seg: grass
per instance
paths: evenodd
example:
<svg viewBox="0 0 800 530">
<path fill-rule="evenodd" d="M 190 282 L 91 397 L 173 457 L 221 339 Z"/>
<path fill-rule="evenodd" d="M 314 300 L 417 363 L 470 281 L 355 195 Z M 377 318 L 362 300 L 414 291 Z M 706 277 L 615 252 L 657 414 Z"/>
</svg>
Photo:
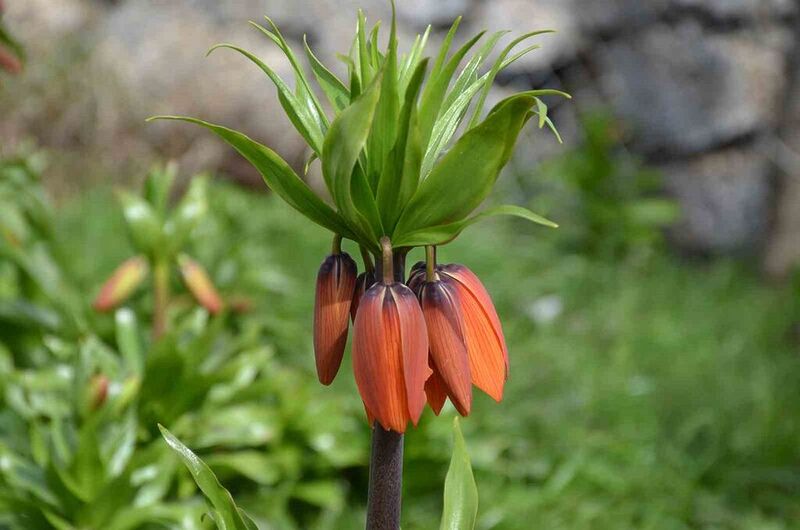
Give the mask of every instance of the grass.
<svg viewBox="0 0 800 530">
<path fill-rule="evenodd" d="M 469 230 L 455 243 L 441 250 L 441 260 L 462 262 L 476 271 L 494 297 L 508 338 L 512 368 L 504 402 L 498 405 L 481 395 L 463 425 L 480 492 L 479 529 L 779 530 L 800 528 L 800 357 L 790 335 L 796 317 L 788 292 L 762 283 L 745 265 L 727 261 L 692 263 L 661 252 L 614 262 L 563 252 L 558 232 L 514 222 L 495 221 Z M 354 410 L 359 408 L 347 357 L 338 380 L 329 389 L 318 386 L 314 375 L 310 336 L 315 274 L 330 245 L 330 237 L 272 197 L 251 195 L 220 184 L 212 196 L 213 220 L 197 235 L 194 255 L 209 267 L 224 291 L 246 293 L 254 299 L 257 314 L 270 322 L 280 354 L 308 371 L 307 383 L 321 401 L 333 393 L 351 395 Z M 109 193 L 100 190 L 66 206 L 58 213 L 65 246 L 74 250 L 73 264 L 87 293 L 127 252 L 118 215 L 109 206 Z M 441 491 L 449 450 L 449 422 L 426 413 L 419 429 L 407 435 L 404 528 L 436 528 L 441 507 Z M 344 510 L 336 528 L 358 527 L 365 496 L 366 462 L 345 478 L 351 510 Z M 354 445 L 366 445 L 367 425 Z"/>
</svg>

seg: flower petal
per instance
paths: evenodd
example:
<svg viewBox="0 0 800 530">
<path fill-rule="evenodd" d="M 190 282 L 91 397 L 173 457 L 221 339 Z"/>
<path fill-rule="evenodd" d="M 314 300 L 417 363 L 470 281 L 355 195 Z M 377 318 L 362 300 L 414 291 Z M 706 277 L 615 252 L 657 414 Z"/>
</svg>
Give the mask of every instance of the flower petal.
<svg viewBox="0 0 800 530">
<path fill-rule="evenodd" d="M 399 318 L 403 367 L 409 413 L 411 421 L 416 425 L 424 409 L 426 398 L 424 389 L 425 383 L 431 372 L 427 362 L 429 347 L 425 321 L 418 300 L 412 291 L 403 284 L 395 283 L 389 288 L 397 304 Z"/>
<path fill-rule="evenodd" d="M 385 429 L 390 429 L 400 433 L 405 431 L 409 416 L 403 368 L 400 319 L 395 299 L 389 291 L 390 287 L 380 283 L 372 286 L 362 297 L 354 326 L 353 357 L 353 365 L 356 383 L 366 408 Z"/>
<path fill-rule="evenodd" d="M 425 386 L 425 390 L 428 402 L 435 415 L 439 415 L 447 397 L 447 390 L 445 384 L 437 370 L 434 366 L 431 366 L 432 370 L 432 374 L 426 382 Z"/>
<path fill-rule="evenodd" d="M 443 281 L 452 281 L 458 293 L 461 304 L 465 338 L 473 383 L 497 401 L 502 400 L 504 386 L 508 372 L 508 354 L 499 318 L 488 293 L 478 278 L 466 267 L 454 264 L 439 267 L 439 271 Z"/>
<path fill-rule="evenodd" d="M 470 367 L 464 335 L 462 329 L 461 307 L 456 290 L 451 282 L 434 281 L 424 283 L 421 289 L 420 301 L 427 326 L 431 357 L 439 373 L 448 390 L 448 394 L 459 412 L 465 416 L 470 413 L 472 397 L 472 383 L 470 373 Z"/>
<path fill-rule="evenodd" d="M 345 253 L 328 256 L 320 267 L 317 278 L 314 314 L 314 348 L 318 378 L 322 384 L 327 385 L 332 382 L 339 370 L 347 340 L 351 305 L 353 298 L 356 280 L 356 263 Z"/>
</svg>

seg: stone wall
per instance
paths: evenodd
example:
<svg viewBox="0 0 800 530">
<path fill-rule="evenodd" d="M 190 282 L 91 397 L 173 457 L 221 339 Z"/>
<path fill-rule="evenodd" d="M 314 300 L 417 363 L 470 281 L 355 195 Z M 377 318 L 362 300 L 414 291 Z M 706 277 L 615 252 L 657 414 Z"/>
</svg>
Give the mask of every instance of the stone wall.
<svg viewBox="0 0 800 530">
<path fill-rule="evenodd" d="M 559 33 L 539 39 L 543 46 L 499 79 L 515 89 L 546 85 L 571 91 L 576 97 L 572 103 L 555 107 L 555 119 L 562 127 L 567 145 L 578 141 L 575 112 L 598 105 L 610 106 L 632 131 L 629 148 L 663 171 L 666 190 L 679 199 L 684 217 L 673 231 L 674 240 L 686 249 L 707 253 L 765 253 L 770 270 L 782 274 L 800 254 L 800 211 L 800 104 L 797 57 L 800 6 L 793 0 L 398 0 L 401 39 L 411 37 L 431 22 L 436 29 L 433 40 L 439 40 L 455 15 L 464 14 L 462 37 L 481 29 L 509 29 L 518 33 L 539 28 L 556 28 Z M 145 116 L 161 112 L 190 114 L 233 125 L 272 145 L 295 164 L 303 158 L 302 144 L 279 112 L 272 88 L 262 74 L 245 60 L 222 50 L 206 59 L 203 52 L 215 42 L 226 41 L 244 45 L 287 74 L 287 65 L 269 42 L 245 23 L 268 13 L 299 49 L 303 34 L 327 61 L 349 44 L 356 8 L 362 6 L 371 20 L 389 18 L 386 0 L 121 0 L 114 2 L 73 0 L 9 0 L 10 20 L 19 26 L 19 36 L 49 34 L 52 39 L 35 43 L 38 53 L 46 56 L 61 38 L 83 38 L 89 49 L 82 72 L 93 86 L 106 86 L 108 78 L 123 95 L 115 112 L 100 114 L 107 121 L 77 122 L 72 126 L 103 130 L 85 141 L 138 146 L 139 153 L 149 150 L 182 158 L 191 167 L 215 165 L 239 172 L 239 161 L 199 131 L 173 125 L 139 126 Z M 520 148 L 521 156 L 532 161 L 560 149 L 552 140 L 539 137 Z M 7 120 L 5 134 L 13 134 L 14 119 Z"/>
</svg>

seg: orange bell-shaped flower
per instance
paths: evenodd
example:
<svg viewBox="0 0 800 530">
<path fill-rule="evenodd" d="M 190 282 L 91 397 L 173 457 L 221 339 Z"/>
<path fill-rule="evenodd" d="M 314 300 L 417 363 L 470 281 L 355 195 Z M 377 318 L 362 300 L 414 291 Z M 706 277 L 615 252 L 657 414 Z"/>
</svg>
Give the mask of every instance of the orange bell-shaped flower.
<svg viewBox="0 0 800 530">
<path fill-rule="evenodd" d="M 500 321 L 489 294 L 476 275 L 465 266 L 457 264 L 439 265 L 436 269 L 442 282 L 451 286 L 457 292 L 461 307 L 461 314 L 472 382 L 478 387 L 498 402 L 502 400 L 504 387 L 508 374 L 508 353 Z"/>
<path fill-rule="evenodd" d="M 422 284 L 419 291 L 419 298 L 426 324 L 430 349 L 430 362 L 437 380 L 432 382 L 430 386 L 442 387 L 460 414 L 466 416 L 470 413 L 472 398 L 472 385 L 466 341 L 464 336 L 461 305 L 458 294 L 452 282 L 444 282 L 437 279 L 433 281 L 427 281 Z"/>
<path fill-rule="evenodd" d="M 318 378 L 322 384 L 329 385 L 334 379 L 340 367 L 347 340 L 351 305 L 353 298 L 356 281 L 357 267 L 355 261 L 346 253 L 339 252 L 335 247 L 334 253 L 326 258 L 320 267 L 317 278 L 314 314 L 314 348 Z M 338 240 L 334 246 L 338 247 Z"/>
<path fill-rule="evenodd" d="M 382 281 L 369 288 L 360 300 L 354 326 L 353 365 L 357 385 L 368 414 L 384 428 L 404 433 L 409 420 L 416 425 L 426 403 L 425 384 L 431 373 L 428 363 L 428 339 L 423 315 L 416 297 L 408 287 L 394 280 L 391 247 L 385 237 L 381 244 L 384 248 L 383 266 L 381 271 Z"/>
</svg>

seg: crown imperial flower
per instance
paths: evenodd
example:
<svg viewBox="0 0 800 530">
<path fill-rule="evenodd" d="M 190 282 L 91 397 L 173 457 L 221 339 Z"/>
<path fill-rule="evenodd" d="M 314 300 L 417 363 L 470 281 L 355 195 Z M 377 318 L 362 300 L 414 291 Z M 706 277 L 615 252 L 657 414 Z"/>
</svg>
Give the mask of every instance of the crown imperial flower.
<svg viewBox="0 0 800 530">
<path fill-rule="evenodd" d="M 269 18 L 266 25 L 252 24 L 285 54 L 296 78 L 293 89 L 268 65 L 248 51 L 231 44 L 220 44 L 210 50 L 228 49 L 244 56 L 264 72 L 277 89 L 278 99 L 293 126 L 310 147 L 307 166 L 318 159 L 327 195 L 317 194 L 278 153 L 237 131 L 191 117 L 163 116 L 157 118 L 189 122 L 207 128 L 236 150 L 259 171 L 268 187 L 309 220 L 332 232 L 336 241 L 350 240 L 361 249 L 365 272 L 358 276 L 355 263 L 339 251 L 325 261 L 318 277 L 314 337 L 318 375 L 323 385 L 331 383 L 341 363 L 351 317 L 354 321 L 353 362 L 356 381 L 368 415 L 386 428 L 403 432 L 409 420 L 416 424 L 426 399 L 437 414 L 448 396 L 462 415 L 471 412 L 473 385 L 500 401 L 508 370 L 508 356 L 499 319 L 484 286 L 467 268 L 460 265 L 436 266 L 433 260 L 412 270 L 407 286 L 386 271 L 395 268 L 387 256 L 398 257 L 398 274 L 408 252 L 417 247 L 435 248 L 453 241 L 469 226 L 493 215 L 512 215 L 554 228 L 556 224 L 522 207 L 507 204 L 478 211 L 511 156 L 522 129 L 530 122 L 549 127 L 559 138 L 542 97 L 570 95 L 551 89 L 528 90 L 508 96 L 489 109 L 486 105 L 494 82 L 499 73 L 538 46 L 517 47 L 549 31 L 531 31 L 498 48 L 499 41 L 509 32 L 479 33 L 456 49 L 452 46 L 461 20 L 457 19 L 432 57 L 425 57 L 430 28 L 400 54 L 394 9 L 385 53 L 378 50 L 379 28 L 368 29 L 363 13 L 359 13 L 354 39 L 345 60 L 348 75 L 340 80 L 305 44 L 303 52 L 322 94 L 314 90 L 309 74 L 276 25 Z M 372 256 L 377 264 L 372 274 Z"/>
</svg>

